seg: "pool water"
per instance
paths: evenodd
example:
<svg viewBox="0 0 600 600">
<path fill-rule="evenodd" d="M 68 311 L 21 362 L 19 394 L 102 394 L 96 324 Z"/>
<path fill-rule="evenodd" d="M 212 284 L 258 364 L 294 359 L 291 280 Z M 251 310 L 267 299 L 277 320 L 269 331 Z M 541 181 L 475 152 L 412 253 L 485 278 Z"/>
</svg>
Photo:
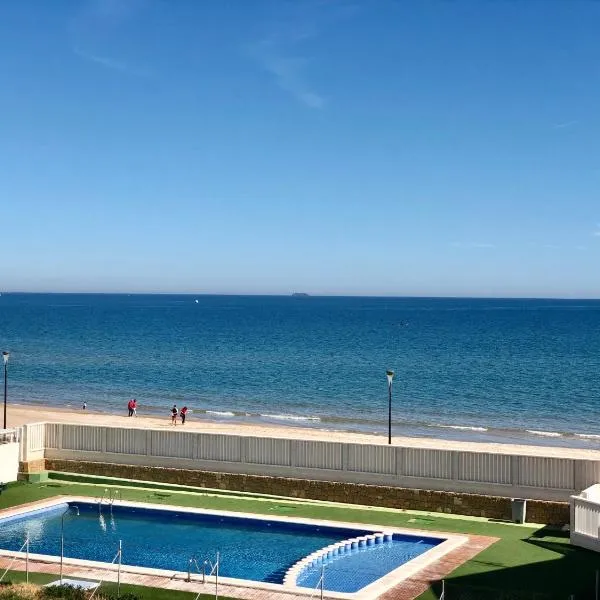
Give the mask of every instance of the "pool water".
<svg viewBox="0 0 600 600">
<path fill-rule="evenodd" d="M 122 539 L 122 563 L 128 565 L 187 572 L 190 558 L 196 558 L 199 566 L 205 559 L 215 563 L 217 550 L 220 554 L 219 576 L 281 584 L 286 571 L 302 558 L 322 548 L 343 540 L 372 533 L 367 530 L 260 519 L 128 506 L 114 506 L 112 512 L 105 505 L 100 514 L 96 503 L 72 502 L 64 503 L 0 520 L 0 548 L 15 551 L 20 549 L 29 534 L 30 553 L 60 556 L 61 524 L 64 524 L 64 557 L 105 562 L 112 562 Z M 327 565 L 326 588 L 333 591 L 345 591 L 348 586 L 358 589 L 443 540 L 420 541 L 417 548 L 401 550 L 401 541 L 395 537 L 389 548 L 366 548 L 362 556 L 351 554 Z M 320 570 L 304 570 L 298 585 L 315 587 L 320 575 Z M 361 576 L 349 576 L 354 571 L 362 572 Z M 354 563 L 359 560 L 361 569 Z M 369 568 L 367 573 L 364 569 L 366 563 Z M 409 542 L 414 545 L 416 538 Z"/>
<path fill-rule="evenodd" d="M 376 545 L 355 549 L 349 554 L 340 555 L 325 559 L 322 566 L 318 565 L 304 568 L 300 573 L 297 579 L 298 586 L 316 589 L 322 574 L 324 579 L 324 589 L 340 592 L 351 593 L 357 592 L 365 586 L 384 576 L 391 571 L 433 548 L 445 540 L 433 538 L 394 534 L 393 539 Z"/>
</svg>

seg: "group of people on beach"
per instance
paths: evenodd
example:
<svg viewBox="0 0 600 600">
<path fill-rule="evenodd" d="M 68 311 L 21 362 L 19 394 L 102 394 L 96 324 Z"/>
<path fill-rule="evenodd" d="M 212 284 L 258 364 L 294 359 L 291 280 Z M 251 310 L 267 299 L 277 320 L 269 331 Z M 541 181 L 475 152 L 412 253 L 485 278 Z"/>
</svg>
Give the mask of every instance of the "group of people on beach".
<svg viewBox="0 0 600 600">
<path fill-rule="evenodd" d="M 187 406 L 182 407 L 179 411 L 175 403 L 170 411 L 171 415 L 171 424 L 176 427 L 177 423 L 177 417 L 181 418 L 181 425 L 184 425 L 185 423 L 188 410 Z M 134 397 L 128 401 L 127 407 L 128 409 L 128 416 L 131 417 L 137 416 L 137 401 Z M 84 404 L 84 410 L 86 407 L 85 402 Z"/>
<path fill-rule="evenodd" d="M 182 407 L 180 411 L 178 411 L 177 406 L 174 404 L 171 410 L 171 424 L 175 427 L 177 423 L 177 419 L 178 413 L 181 420 L 181 425 L 185 424 L 186 417 L 188 410 L 187 406 Z"/>
</svg>

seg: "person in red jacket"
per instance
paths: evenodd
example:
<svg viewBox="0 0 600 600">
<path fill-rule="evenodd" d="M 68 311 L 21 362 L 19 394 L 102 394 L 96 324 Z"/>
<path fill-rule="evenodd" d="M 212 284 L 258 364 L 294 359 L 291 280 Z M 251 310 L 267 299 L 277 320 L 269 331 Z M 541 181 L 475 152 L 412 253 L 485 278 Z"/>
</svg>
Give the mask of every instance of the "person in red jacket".
<svg viewBox="0 0 600 600">
<path fill-rule="evenodd" d="M 133 416 L 135 407 L 135 400 L 131 399 L 130 399 L 128 403 L 128 416 L 131 417 Z"/>
<path fill-rule="evenodd" d="M 183 426 L 185 423 L 187 412 L 188 410 L 187 406 L 185 406 L 181 409 L 180 413 L 181 423 Z"/>
</svg>

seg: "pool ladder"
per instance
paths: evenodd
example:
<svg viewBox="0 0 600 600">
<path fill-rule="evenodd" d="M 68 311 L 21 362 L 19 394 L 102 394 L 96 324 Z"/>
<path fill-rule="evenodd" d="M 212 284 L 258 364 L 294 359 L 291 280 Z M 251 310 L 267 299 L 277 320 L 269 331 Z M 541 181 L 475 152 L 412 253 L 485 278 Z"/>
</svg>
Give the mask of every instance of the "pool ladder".
<svg viewBox="0 0 600 600">
<path fill-rule="evenodd" d="M 186 581 L 191 582 L 192 569 L 192 565 L 195 565 L 197 572 L 202 574 L 202 584 L 204 584 L 206 579 L 206 568 L 209 561 L 205 559 L 202 564 L 202 571 L 195 556 L 189 559 L 188 566 L 188 573 Z"/>
<path fill-rule="evenodd" d="M 102 506 L 105 501 L 110 508 L 110 512 L 112 513 L 113 504 L 117 499 L 122 500 L 122 498 L 120 490 L 116 489 L 115 490 L 106 488 L 98 501 L 98 506 L 99 514 L 102 514 Z"/>
<path fill-rule="evenodd" d="M 217 552 L 216 562 L 213 564 L 209 559 L 205 559 L 202 563 L 202 569 L 200 569 L 200 566 L 196 557 L 191 557 L 188 562 L 188 573 L 186 581 L 191 583 L 192 579 L 192 565 L 195 565 L 197 572 L 202 574 L 202 584 L 205 584 L 207 575 L 210 577 L 216 574 L 217 580 L 218 582 L 219 562 L 219 552 Z M 207 567 L 210 567 L 210 570 L 207 574 Z"/>
</svg>

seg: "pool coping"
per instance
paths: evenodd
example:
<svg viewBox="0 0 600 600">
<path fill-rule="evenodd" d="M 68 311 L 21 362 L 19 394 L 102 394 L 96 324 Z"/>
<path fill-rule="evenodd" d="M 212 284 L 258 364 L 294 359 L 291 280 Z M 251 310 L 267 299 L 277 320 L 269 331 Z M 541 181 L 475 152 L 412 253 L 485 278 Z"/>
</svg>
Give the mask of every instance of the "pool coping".
<svg viewBox="0 0 600 600">
<path fill-rule="evenodd" d="M 370 530 L 374 533 L 387 533 L 440 538 L 446 540 L 441 543 L 353 593 L 336 592 L 325 590 L 324 597 L 334 600 L 375 600 L 425 569 L 433 566 L 445 556 L 458 549 L 469 541 L 468 535 L 358 523 L 251 513 L 205 509 L 173 505 L 117 500 L 113 505 L 148 509 L 169 510 L 180 513 L 201 514 L 287 523 L 296 523 L 329 527 Z M 309 598 L 319 589 L 302 587 L 292 583 L 278 584 L 225 577 L 218 577 L 219 585 L 270 592 Z M 46 509 L 66 503 L 80 503 L 95 504 L 94 499 L 85 496 L 59 495 L 49 499 L 25 504 L 0 510 L 0 519 Z M 120 573 L 154 577 L 171 580 L 187 580 L 187 572 L 153 568 L 122 564 Z M 65 557 L 63 561 L 64 566 L 89 568 L 116 574 L 116 565 L 111 563 L 70 558 Z M 51 555 L 29 553 L 29 561 L 60 564 L 60 557 Z M 25 559 L 26 553 L 0 549 L 0 557 L 9 557 Z M 191 583 L 201 583 L 201 573 L 192 574 Z M 206 585 L 215 585 L 215 577 L 206 575 Z M 109 504 L 103 503 L 104 510 L 110 511 Z"/>
</svg>

